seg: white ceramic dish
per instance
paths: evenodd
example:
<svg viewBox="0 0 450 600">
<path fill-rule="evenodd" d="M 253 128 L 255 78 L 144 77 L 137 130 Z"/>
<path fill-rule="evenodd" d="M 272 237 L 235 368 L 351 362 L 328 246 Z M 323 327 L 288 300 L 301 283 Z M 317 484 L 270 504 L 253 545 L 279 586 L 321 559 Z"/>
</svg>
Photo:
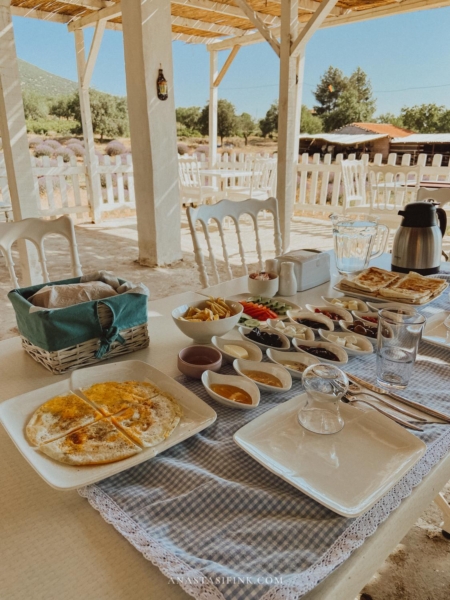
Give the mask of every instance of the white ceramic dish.
<svg viewBox="0 0 450 600">
<path fill-rule="evenodd" d="M 276 296 L 270 299 L 273 301 L 276 301 L 284 303 L 290 306 L 290 310 L 302 310 L 302 307 L 298 305 L 293 302 L 288 298 L 283 297 L 279 296 Z M 255 294 L 245 293 L 241 293 L 243 294 L 238 294 L 230 297 L 229 299 L 237 302 L 244 301 L 248 300 L 248 299 L 256 296 Z M 284 319 L 284 320 L 288 318 L 287 315 L 284 317 L 282 316 L 278 318 Z"/>
<path fill-rule="evenodd" d="M 258 361 L 258 362 L 262 360 L 263 356 L 262 352 L 258 346 L 254 343 L 250 341 L 238 340 L 221 338 L 221 337 L 214 336 L 211 341 L 212 343 L 222 354 L 224 361 L 228 363 L 231 363 L 237 358 L 231 354 L 227 353 L 224 348 L 227 345 L 232 345 L 241 347 L 245 349 L 248 353 L 248 360 Z"/>
<path fill-rule="evenodd" d="M 384 308 L 393 309 L 410 309 L 415 307 L 407 304 L 396 303 L 398 302 L 367 302 L 368 307 L 373 311 L 376 312 Z"/>
<path fill-rule="evenodd" d="M 340 320 L 350 321 L 354 319 L 351 314 L 348 310 L 338 307 L 312 305 L 310 304 L 306 304 L 306 309 L 314 314 L 319 314 L 315 312 L 316 309 L 328 311 L 332 312 L 338 315 L 341 318 L 336 320 L 330 319 L 337 325 Z"/>
<path fill-rule="evenodd" d="M 298 334 L 284 333 L 283 329 L 280 330 L 276 328 L 277 323 L 283 323 L 286 328 L 291 326 L 300 329 L 301 327 L 305 327 L 304 332 L 306 340 L 314 340 L 315 338 L 314 332 L 311 328 L 303 326 L 295 322 L 291 321 L 287 323 L 281 320 L 277 319 L 268 319 L 267 323 L 268 325 L 268 331 L 276 333 L 281 333 L 290 339 L 298 336 Z"/>
<path fill-rule="evenodd" d="M 260 322 L 260 325 L 257 327 L 262 331 L 269 331 L 270 327 L 267 321 Z M 244 325 L 238 325 L 238 327 L 241 327 L 247 335 L 247 333 L 248 333 L 254 329 L 254 327 L 248 327 Z"/>
<path fill-rule="evenodd" d="M 311 327 L 312 330 L 316 333 L 324 324 L 330 331 L 334 331 L 334 325 L 333 321 L 324 315 L 316 313 L 312 315 L 311 311 L 297 311 L 299 310 L 292 311 L 288 310 L 287 313 L 290 321 L 297 324 L 297 318 L 304 319 L 312 319 L 318 322 L 317 328 Z"/>
<path fill-rule="evenodd" d="M 173 310 L 172 315 L 173 320 L 177 327 L 181 330 L 183 334 L 192 339 L 197 343 L 202 344 L 210 343 L 213 336 L 221 336 L 232 330 L 238 322 L 243 312 L 243 306 L 237 302 L 228 300 L 226 301 L 235 314 L 230 317 L 215 321 L 195 322 L 185 321 L 180 319 L 187 311 L 191 305 L 191 307 L 202 309 L 207 307 L 206 299 L 189 305 L 185 304 Z"/>
<path fill-rule="evenodd" d="M 296 349 L 300 352 L 313 356 L 305 350 L 301 349 L 300 345 L 301 346 L 323 348 L 332 352 L 339 358 L 339 361 L 336 361 L 318 357 L 319 361 L 337 366 L 341 366 L 347 364 L 348 360 L 348 355 L 345 349 L 333 343 L 322 341 L 306 341 L 293 339 L 293 344 Z"/>
<path fill-rule="evenodd" d="M 260 390 L 268 392 L 281 392 L 290 390 L 292 386 L 292 378 L 289 372 L 283 367 L 277 364 L 265 363 L 260 363 L 253 361 L 248 361 L 240 359 L 236 359 L 233 363 L 233 367 L 237 373 L 246 379 L 256 384 Z M 278 378 L 284 386 L 282 388 L 264 384 L 253 380 L 244 374 L 243 371 L 250 371 L 252 370 L 266 372 Z"/>
<path fill-rule="evenodd" d="M 271 346 L 248 339 L 246 335 L 252 330 L 247 328 L 239 327 L 238 331 L 244 341 L 249 341 L 257 345 L 260 349 L 265 350 L 269 348 L 274 348 Z M 276 333 L 282 342 L 282 347 L 275 349 L 282 350 L 288 350 L 290 347 L 290 342 L 287 337 L 280 333 L 276 332 Z M 264 330 L 270 333 L 275 333 L 268 330 Z"/>
<path fill-rule="evenodd" d="M 332 297 L 327 297 L 321 296 L 322 300 L 331 307 L 337 306 L 331 300 L 349 301 L 353 301 L 357 302 L 358 306 L 358 310 L 365 311 L 369 311 L 368 305 L 362 300 L 358 298 L 348 296 Z M 348 308 L 344 310 L 349 310 Z"/>
<path fill-rule="evenodd" d="M 446 343 L 447 329 L 443 324 L 446 318 L 450 317 L 450 312 L 446 311 L 442 311 L 431 317 L 427 317 L 426 324 L 423 333 L 422 340 L 430 344 L 444 348 L 450 351 L 450 344 Z"/>
<path fill-rule="evenodd" d="M 329 509 L 345 517 L 357 517 L 365 512 L 393 487 L 407 471 L 411 469 L 426 451 L 426 445 L 421 440 L 393 421 L 373 410 L 365 412 L 355 407 L 341 403 L 340 408 L 346 426 L 339 433 L 332 435 L 320 435 L 307 431 L 298 422 L 297 413 L 306 400 L 306 394 L 301 394 L 260 415 L 235 433 L 234 441 L 252 457 L 270 471 Z"/>
<path fill-rule="evenodd" d="M 274 363 L 279 365 L 288 370 L 293 379 L 301 379 L 303 373 L 283 364 L 283 361 L 291 361 L 303 365 L 306 367 L 320 363 L 319 359 L 306 353 L 294 352 L 282 352 L 272 349 L 266 350 L 266 353 L 268 358 Z"/>
<path fill-rule="evenodd" d="M 248 279 L 248 287 L 249 293 L 253 296 L 260 296 L 268 298 L 273 298 L 277 292 L 279 287 L 279 279 L 278 274 L 269 280 L 261 280 L 255 279 L 249 276 Z"/>
<path fill-rule="evenodd" d="M 252 381 L 242 376 L 230 375 L 223 375 L 210 371 L 205 371 L 202 375 L 201 379 L 206 391 L 211 398 L 217 402 L 225 406 L 237 409 L 245 410 L 249 410 L 259 405 L 260 399 L 260 392 L 258 386 Z M 248 393 L 252 399 L 252 404 L 245 404 L 224 398 L 224 397 L 214 392 L 210 387 L 215 384 L 230 385 L 238 387 Z"/>
<path fill-rule="evenodd" d="M 360 334 L 356 334 L 352 331 L 348 329 L 348 325 L 353 325 L 353 322 L 350 322 L 340 321 L 339 324 L 342 330 L 353 335 L 362 335 Z M 371 338 L 367 336 L 361 336 L 364 337 L 368 340 L 375 346 L 377 342 L 377 338 Z M 367 322 L 366 322 L 367 325 L 373 325 L 371 326 L 375 325 Z"/>
<path fill-rule="evenodd" d="M 337 345 L 336 342 L 329 341 L 329 336 L 335 335 L 340 338 L 344 338 L 351 335 L 357 339 L 357 344 L 361 350 L 352 349 L 345 346 L 343 347 L 349 356 L 360 356 L 373 353 L 373 346 L 367 337 L 360 335 L 344 331 L 345 332 L 330 332 L 323 330 L 319 330 L 319 335 L 324 341 L 328 341 Z"/>
<path fill-rule="evenodd" d="M 369 325 L 377 325 L 371 321 L 366 319 L 366 317 L 374 318 L 378 320 L 378 313 L 376 313 L 372 311 L 352 311 L 352 314 L 354 318 L 353 320 L 361 320 Z M 344 321 L 348 321 L 347 319 L 343 319 Z"/>
<path fill-rule="evenodd" d="M 40 476 L 51 486 L 60 490 L 72 490 L 104 479 L 150 459 L 211 425 L 216 419 L 217 415 L 213 409 L 184 386 L 155 368 L 142 361 L 127 361 L 95 366 L 74 371 L 69 378 L 11 399 L 0 404 L 0 420 L 19 451 Z M 24 435 L 25 428 L 33 412 L 43 403 L 54 396 L 104 381 L 125 381 L 127 380 L 151 380 L 161 389 L 174 396 L 183 409 L 183 415 L 179 424 L 172 434 L 163 442 L 122 461 L 109 464 L 77 467 L 57 462 L 37 450 L 29 444 Z"/>
<path fill-rule="evenodd" d="M 377 292 L 371 293 L 366 292 L 362 290 L 360 291 L 353 291 L 340 287 L 340 282 L 339 282 L 332 288 L 337 291 L 345 294 L 349 296 L 361 298 L 367 300 L 375 300 L 379 299 L 382 302 L 386 300 L 383 296 L 377 294 Z M 425 306 L 439 297 L 448 289 L 448 284 L 440 294 L 431 298 L 427 301 L 421 304 L 415 303 L 402 303 L 408 306 L 419 306 L 417 307 Z"/>
</svg>

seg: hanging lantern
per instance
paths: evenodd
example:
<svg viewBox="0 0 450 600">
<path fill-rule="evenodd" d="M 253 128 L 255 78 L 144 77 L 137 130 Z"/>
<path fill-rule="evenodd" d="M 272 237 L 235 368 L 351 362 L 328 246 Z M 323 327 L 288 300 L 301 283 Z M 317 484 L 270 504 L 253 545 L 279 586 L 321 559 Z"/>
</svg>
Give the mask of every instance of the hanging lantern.
<svg viewBox="0 0 450 600">
<path fill-rule="evenodd" d="M 162 68 L 160 68 L 157 80 L 157 94 L 159 99 L 165 101 L 168 97 L 168 85 L 167 81 L 164 76 Z"/>
</svg>

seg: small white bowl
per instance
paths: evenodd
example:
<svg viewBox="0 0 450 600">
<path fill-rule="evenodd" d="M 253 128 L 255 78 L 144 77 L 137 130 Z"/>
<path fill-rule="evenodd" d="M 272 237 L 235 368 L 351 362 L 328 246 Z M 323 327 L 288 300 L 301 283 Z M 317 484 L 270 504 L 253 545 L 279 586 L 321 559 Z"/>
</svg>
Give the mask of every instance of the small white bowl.
<svg viewBox="0 0 450 600">
<path fill-rule="evenodd" d="M 297 370 L 283 364 L 283 361 L 289 361 L 304 365 L 305 368 L 313 364 L 319 364 L 321 360 L 306 353 L 294 352 L 282 352 L 272 349 L 268 349 L 266 352 L 268 358 L 274 363 L 279 365 L 288 370 L 293 379 L 301 379 L 303 372 Z"/>
<path fill-rule="evenodd" d="M 316 333 L 321 327 L 322 329 L 324 324 L 330 331 L 334 331 L 334 325 L 333 321 L 324 315 L 316 313 L 311 314 L 311 311 L 302 311 L 294 310 L 292 311 L 288 310 L 287 313 L 290 321 L 294 323 L 298 323 L 296 319 L 298 318 L 303 319 L 311 319 L 317 322 L 317 328 L 311 327 L 312 330 Z"/>
<path fill-rule="evenodd" d="M 380 310 L 385 308 L 390 309 L 394 309 L 411 310 L 413 307 L 410 305 L 394 302 L 367 302 L 367 304 L 371 310 L 377 312 Z"/>
<path fill-rule="evenodd" d="M 330 332 L 322 330 L 319 330 L 320 337 L 325 341 L 332 343 L 337 343 L 330 340 L 329 337 L 335 335 L 340 338 L 344 338 L 350 335 L 354 336 L 357 340 L 357 344 L 361 350 L 355 350 L 347 347 L 343 347 L 349 356 L 359 356 L 373 353 L 373 346 L 367 337 L 357 334 L 344 331 L 345 332 Z"/>
<path fill-rule="evenodd" d="M 287 337 L 291 339 L 297 336 L 299 334 L 293 334 L 283 333 L 283 331 L 276 328 L 276 323 L 284 323 L 286 327 L 292 326 L 300 328 L 301 327 L 305 327 L 304 333 L 306 340 L 314 340 L 315 338 L 314 332 L 310 327 L 302 326 L 298 323 L 290 321 L 287 323 L 279 319 L 269 319 L 267 322 L 270 332 L 281 333 Z"/>
<path fill-rule="evenodd" d="M 233 367 L 238 374 L 257 385 L 260 390 L 268 392 L 281 392 L 290 390 L 292 386 L 292 378 L 288 370 L 278 364 L 274 364 L 236 359 L 233 363 Z M 260 371 L 271 374 L 279 379 L 283 385 L 283 387 L 276 387 L 255 381 L 243 373 L 243 371 Z"/>
<path fill-rule="evenodd" d="M 322 300 L 331 307 L 335 307 L 340 308 L 340 307 L 333 304 L 332 300 L 346 301 L 346 302 L 350 301 L 354 301 L 359 305 L 357 310 L 364 311 L 369 311 L 368 305 L 363 300 L 353 297 L 348 296 L 334 297 L 327 297 L 321 296 Z M 344 309 L 347 310 L 349 309 Z"/>
<path fill-rule="evenodd" d="M 278 291 L 279 285 L 279 278 L 277 274 L 271 274 L 273 278 L 269 280 L 259 280 L 248 277 L 248 289 L 249 293 L 253 296 L 260 296 L 268 298 L 273 298 Z"/>
<path fill-rule="evenodd" d="M 267 321 L 260 321 L 260 325 L 257 327 L 262 331 L 268 331 L 270 328 Z M 255 328 L 253 327 L 248 327 L 244 325 L 238 325 L 246 334 L 253 330 Z"/>
<path fill-rule="evenodd" d="M 338 366 L 345 365 L 348 361 L 348 355 L 345 349 L 333 343 L 322 341 L 305 342 L 305 341 L 293 339 L 293 343 L 294 347 L 300 352 L 313 356 L 308 352 L 299 347 L 302 346 L 315 347 L 319 348 L 323 348 L 332 352 L 339 358 L 339 361 L 331 360 L 319 357 L 315 357 L 321 362 L 331 364 Z"/>
<path fill-rule="evenodd" d="M 314 314 L 322 314 L 320 313 L 316 313 L 315 310 L 318 309 L 322 311 L 327 311 L 332 312 L 339 316 L 339 319 L 329 319 L 337 325 L 339 320 L 352 321 L 353 318 L 350 312 L 345 309 L 338 307 L 332 306 L 334 307 L 328 306 L 321 306 L 306 304 L 306 309 Z"/>
<path fill-rule="evenodd" d="M 262 352 L 258 346 L 254 343 L 250 341 L 239 340 L 231 339 L 227 339 L 215 336 L 214 336 L 211 341 L 214 346 L 220 351 L 225 362 L 232 363 L 236 358 L 236 357 L 226 352 L 223 348 L 227 345 L 233 345 L 241 347 L 245 349 L 248 353 L 248 360 L 258 361 L 258 362 L 262 360 L 263 356 Z"/>
<path fill-rule="evenodd" d="M 366 319 L 365 317 L 369 317 L 374 318 L 378 321 L 378 313 L 377 313 L 370 311 L 352 311 L 353 316 L 355 321 L 356 320 L 360 320 L 368 324 L 373 326 L 377 324 L 371 321 Z M 343 320 L 348 321 L 348 318 Z"/>
<path fill-rule="evenodd" d="M 239 332 L 244 341 L 247 341 L 257 345 L 257 346 L 263 350 L 271 348 L 275 348 L 272 346 L 266 345 L 262 343 L 257 342 L 246 337 L 246 334 L 252 330 L 247 328 L 239 327 Z M 274 349 L 283 350 L 288 350 L 290 347 L 290 342 L 288 338 L 282 334 L 277 332 L 276 335 L 281 339 L 282 343 L 282 347 Z M 273 333 L 273 332 L 266 330 L 269 333 Z"/>
<path fill-rule="evenodd" d="M 228 407 L 244 410 L 249 410 L 258 406 L 260 401 L 260 392 L 258 386 L 253 382 L 242 376 L 228 375 L 222 375 L 208 370 L 203 373 L 201 379 L 206 391 L 211 398 L 219 403 Z M 215 384 L 231 385 L 241 389 L 249 394 L 252 400 L 252 404 L 246 404 L 227 399 L 213 391 L 210 386 Z"/>
<path fill-rule="evenodd" d="M 371 338 L 367 336 L 362 335 L 362 334 L 358 334 L 348 329 L 348 326 L 354 324 L 354 322 L 348 322 L 341 320 L 343 321 L 339 321 L 339 324 L 342 330 L 349 333 L 353 335 L 361 335 L 367 339 L 368 340 L 374 345 L 377 343 L 377 338 Z M 369 326 L 373 326 L 375 324 L 369 324 L 368 322 L 364 322 Z"/>
<path fill-rule="evenodd" d="M 232 330 L 238 322 L 243 311 L 243 306 L 238 302 L 230 300 L 225 301 L 230 308 L 234 313 L 232 316 L 214 321 L 197 322 L 187 321 L 179 318 L 184 316 L 190 307 L 198 308 L 201 310 L 207 307 L 207 299 L 189 305 L 185 304 L 173 310 L 172 315 L 173 321 L 183 334 L 200 344 L 210 343 L 213 336 L 221 336 Z"/>
</svg>

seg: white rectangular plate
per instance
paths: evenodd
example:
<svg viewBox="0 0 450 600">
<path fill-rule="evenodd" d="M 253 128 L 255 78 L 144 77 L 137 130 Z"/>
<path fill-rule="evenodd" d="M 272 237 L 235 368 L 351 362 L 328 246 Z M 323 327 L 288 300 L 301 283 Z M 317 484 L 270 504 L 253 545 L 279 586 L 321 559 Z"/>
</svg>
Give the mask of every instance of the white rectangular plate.
<svg viewBox="0 0 450 600">
<path fill-rule="evenodd" d="M 351 290 L 344 288 L 340 288 L 340 281 L 334 285 L 333 289 L 342 293 L 349 296 L 368 300 L 375 299 L 388 303 L 401 303 L 393 299 L 391 300 L 378 294 L 377 292 L 371 293 L 362 291 Z M 408 302 L 403 299 L 402 303 L 409 306 L 414 306 L 421 307 L 427 305 L 441 296 L 447 289 L 448 285 L 447 284 L 443 291 L 422 304 L 418 303 Z"/>
<path fill-rule="evenodd" d="M 426 324 L 423 333 L 422 339 L 428 343 L 450 350 L 450 344 L 446 343 L 447 328 L 442 324 L 450 314 L 450 312 L 442 311 L 431 317 L 427 317 Z"/>
<path fill-rule="evenodd" d="M 275 296 L 271 299 L 275 301 L 283 302 L 290 306 L 292 310 L 299 310 L 301 307 L 290 300 L 286 298 L 279 296 Z M 242 301 L 246 301 L 247 299 L 256 296 L 248 293 L 243 293 L 232 296 L 226 298 L 237 302 Z M 286 315 L 285 317 L 278 317 L 282 320 L 289 319 Z M 236 326 L 237 327 L 239 326 L 239 322 Z"/>
<path fill-rule="evenodd" d="M 0 421 L 19 450 L 28 462 L 49 485 L 60 490 L 70 490 L 97 482 L 143 462 L 151 458 L 206 428 L 216 420 L 216 412 L 200 398 L 170 377 L 153 367 L 141 361 L 125 361 L 81 369 L 72 373 L 70 378 L 9 400 L 0 404 Z M 162 390 L 173 395 L 182 407 L 183 415 L 179 424 L 170 436 L 163 442 L 151 448 L 144 449 L 139 453 L 129 458 L 109 464 L 77 467 L 57 462 L 43 454 L 29 444 L 25 436 L 25 428 L 33 412 L 43 403 L 54 396 L 66 393 L 71 389 L 75 391 L 81 387 L 87 387 L 95 383 L 107 381 L 124 381 L 133 380 L 141 381 L 150 380 Z"/>
<path fill-rule="evenodd" d="M 301 394 L 256 418 L 235 433 L 234 440 L 245 451 L 266 468 L 329 509 L 345 517 L 355 517 L 364 513 L 384 495 L 424 454 L 426 446 L 421 440 L 388 418 L 373 410 L 366 411 L 341 403 L 340 408 L 345 425 L 341 432 L 331 435 L 319 435 L 308 431 L 301 426 L 297 419 L 298 410 L 306 400 L 306 394 Z"/>
</svg>

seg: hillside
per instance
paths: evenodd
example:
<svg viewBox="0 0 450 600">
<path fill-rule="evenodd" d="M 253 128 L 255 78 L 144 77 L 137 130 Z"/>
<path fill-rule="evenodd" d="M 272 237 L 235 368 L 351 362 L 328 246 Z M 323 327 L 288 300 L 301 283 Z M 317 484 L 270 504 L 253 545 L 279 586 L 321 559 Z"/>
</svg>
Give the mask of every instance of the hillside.
<svg viewBox="0 0 450 600">
<path fill-rule="evenodd" d="M 77 83 L 68 79 L 55 75 L 25 61 L 18 59 L 18 64 L 22 87 L 25 91 L 31 91 L 46 97 L 52 97 L 64 95 L 69 95 L 75 92 L 78 87 Z"/>
</svg>

